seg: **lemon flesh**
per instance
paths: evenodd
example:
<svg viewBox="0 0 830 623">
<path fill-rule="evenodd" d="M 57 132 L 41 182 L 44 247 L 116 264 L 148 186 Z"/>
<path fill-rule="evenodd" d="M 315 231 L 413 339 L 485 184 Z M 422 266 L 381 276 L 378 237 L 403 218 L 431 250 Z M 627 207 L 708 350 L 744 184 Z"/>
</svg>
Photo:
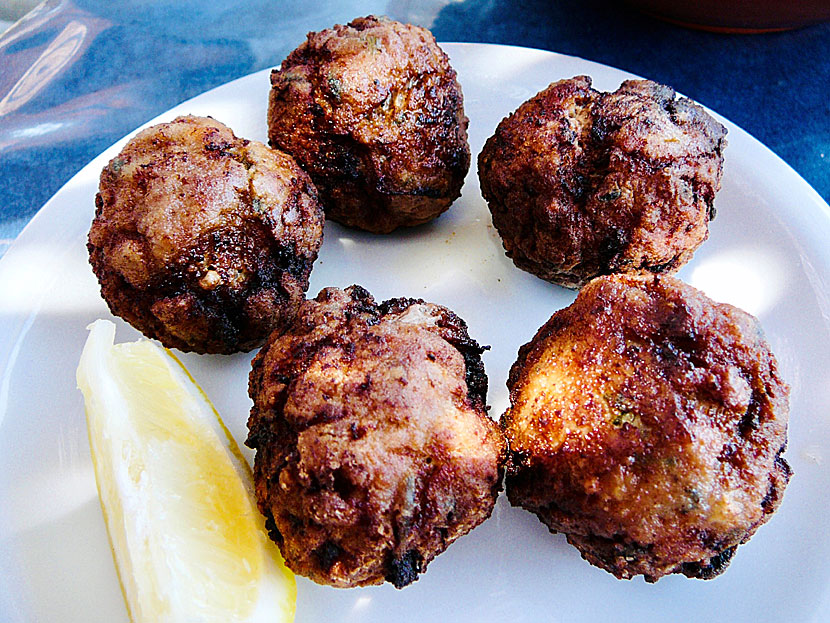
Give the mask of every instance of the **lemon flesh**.
<svg viewBox="0 0 830 623">
<path fill-rule="evenodd" d="M 293 621 L 296 601 L 296 583 L 264 529 L 264 521 L 253 498 L 251 471 L 215 409 L 176 358 L 147 340 L 114 345 L 115 325 L 102 319 L 92 324 L 77 372 L 78 385 L 84 394 L 91 451 L 102 508 L 129 615 L 135 623 L 269 621 Z"/>
</svg>

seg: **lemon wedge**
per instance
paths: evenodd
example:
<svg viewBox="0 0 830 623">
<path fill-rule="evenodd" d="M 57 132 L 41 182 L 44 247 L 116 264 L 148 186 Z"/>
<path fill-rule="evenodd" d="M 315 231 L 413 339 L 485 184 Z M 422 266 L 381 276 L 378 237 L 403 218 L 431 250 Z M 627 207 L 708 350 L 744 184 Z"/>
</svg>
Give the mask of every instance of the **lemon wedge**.
<svg viewBox="0 0 830 623">
<path fill-rule="evenodd" d="M 173 354 L 145 340 L 114 345 L 115 324 L 100 319 L 93 323 L 77 369 L 77 380 L 85 398 L 89 438 L 100 499 L 121 584 L 133 623 L 293 621 L 296 601 L 296 581 L 268 537 L 254 499 L 249 465 L 208 399 Z"/>
</svg>

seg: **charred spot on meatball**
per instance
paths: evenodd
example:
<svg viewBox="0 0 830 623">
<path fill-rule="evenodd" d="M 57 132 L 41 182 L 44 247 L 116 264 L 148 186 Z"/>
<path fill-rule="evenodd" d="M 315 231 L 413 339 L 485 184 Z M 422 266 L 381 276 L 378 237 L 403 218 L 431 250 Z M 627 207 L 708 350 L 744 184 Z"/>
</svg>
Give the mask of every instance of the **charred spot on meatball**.
<svg viewBox="0 0 830 623">
<path fill-rule="evenodd" d="M 594 90 L 590 77 L 580 76 L 554 83 L 523 104 L 500 124 L 477 158 L 481 189 L 507 254 L 518 267 L 551 282 L 577 289 L 596 276 L 617 273 L 673 273 L 689 260 L 698 246 L 708 237 L 708 223 L 715 215 L 714 199 L 721 180 L 726 129 L 698 105 L 686 98 L 677 98 L 672 88 L 645 80 L 628 80 L 611 94 Z"/>
<path fill-rule="evenodd" d="M 672 572 L 706 580 L 723 572 L 736 550 L 779 508 L 791 471 L 782 455 L 787 440 L 788 390 L 756 319 L 735 307 L 713 302 L 702 293 L 670 276 L 611 275 L 597 278 L 584 287 L 572 305 L 556 313 L 521 350 L 509 376 L 510 406 L 500 421 L 511 451 L 505 485 L 509 501 L 534 513 L 553 532 L 564 533 L 587 561 L 623 579 L 641 575 L 650 583 Z M 754 425 L 744 425 L 749 413 Z"/>
<path fill-rule="evenodd" d="M 355 285 L 345 290 L 328 288 L 302 306 L 293 327 L 273 334 L 253 361 L 248 390 L 253 401 L 246 444 L 255 449 L 254 480 L 259 509 L 273 524 L 270 529 L 290 569 L 317 582 L 337 587 L 354 587 L 389 582 L 399 589 L 415 581 L 434 557 L 490 516 L 500 489 L 505 453 L 499 425 L 487 416 L 485 404 L 487 383 L 480 360 L 483 348 L 468 336 L 466 324 L 449 309 L 417 299 L 395 299 L 377 304 L 367 291 Z"/>
<path fill-rule="evenodd" d="M 345 225 L 378 233 L 387 233 L 399 227 L 423 224 L 445 211 L 459 195 L 471 161 L 462 93 L 450 61 L 427 29 L 371 16 L 312 34 L 272 72 L 268 116 L 270 144 L 292 154 L 312 178 L 319 191 L 327 217 Z"/>
<path fill-rule="evenodd" d="M 237 138 L 229 128 L 210 118 L 188 116 L 148 128 L 137 134 L 102 171 L 94 219 L 88 236 L 89 261 L 100 283 L 102 295 L 112 311 L 146 335 L 171 348 L 202 353 L 230 353 L 250 350 L 262 344 L 271 331 L 292 321 L 308 287 L 308 277 L 322 241 L 323 213 L 311 180 L 288 155 L 257 142 Z"/>
</svg>

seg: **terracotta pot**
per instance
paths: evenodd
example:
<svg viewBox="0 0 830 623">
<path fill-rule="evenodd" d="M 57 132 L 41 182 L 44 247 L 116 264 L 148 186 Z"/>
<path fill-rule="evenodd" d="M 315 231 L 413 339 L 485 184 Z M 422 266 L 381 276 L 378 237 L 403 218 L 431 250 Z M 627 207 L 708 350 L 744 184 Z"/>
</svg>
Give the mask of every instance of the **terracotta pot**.
<svg viewBox="0 0 830 623">
<path fill-rule="evenodd" d="M 791 29 L 830 19 L 830 0 L 627 0 L 629 4 L 647 13 L 664 20 L 690 27 L 720 32 L 752 33 Z"/>
</svg>

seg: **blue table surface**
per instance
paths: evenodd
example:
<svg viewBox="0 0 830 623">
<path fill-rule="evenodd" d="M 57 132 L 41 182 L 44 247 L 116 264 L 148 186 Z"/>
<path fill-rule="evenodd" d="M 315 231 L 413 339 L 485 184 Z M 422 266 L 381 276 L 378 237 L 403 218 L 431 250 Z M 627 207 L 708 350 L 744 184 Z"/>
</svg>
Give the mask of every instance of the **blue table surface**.
<svg viewBox="0 0 830 623">
<path fill-rule="evenodd" d="M 0 256 L 35 213 L 73 174 L 115 141 L 176 104 L 220 84 L 261 69 L 275 66 L 311 32 L 373 12 L 431 28 L 438 41 L 492 42 L 546 49 L 611 65 L 669 85 L 725 116 L 762 141 L 798 172 L 827 201 L 830 196 L 830 22 L 785 32 L 754 35 L 725 35 L 686 29 L 646 16 L 620 2 L 589 0 L 582 2 L 483 0 L 412 0 L 316 2 L 312 0 L 254 0 L 110 2 L 48 0 L 0 36 Z"/>
</svg>

